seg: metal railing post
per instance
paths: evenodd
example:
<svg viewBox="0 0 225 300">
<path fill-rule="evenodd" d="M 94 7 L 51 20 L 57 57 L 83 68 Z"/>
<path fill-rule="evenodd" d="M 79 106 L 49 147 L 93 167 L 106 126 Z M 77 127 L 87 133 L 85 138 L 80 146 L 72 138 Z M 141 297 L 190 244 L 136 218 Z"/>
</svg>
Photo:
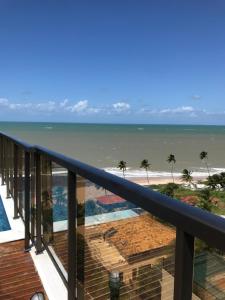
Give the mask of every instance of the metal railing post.
<svg viewBox="0 0 225 300">
<path fill-rule="evenodd" d="M 35 181 L 35 152 L 32 151 L 31 154 L 31 183 L 30 181 L 31 189 L 31 227 L 30 231 L 32 243 L 34 243 L 34 241 L 36 230 L 35 226 L 36 222 L 36 198 Z"/>
<path fill-rule="evenodd" d="M 176 242 L 175 263 L 174 296 L 174 300 L 191 300 L 192 298 L 193 273 L 193 269 L 194 247 L 194 237 L 183 231 L 177 228 L 176 235 Z"/>
<path fill-rule="evenodd" d="M 14 145 L 14 173 L 13 175 L 14 181 L 13 185 L 14 183 L 14 219 L 18 218 L 19 217 L 18 212 L 18 147 L 15 143 Z"/>
<path fill-rule="evenodd" d="M 6 198 L 10 198 L 9 183 L 9 169 L 10 165 L 9 160 L 10 159 L 9 156 L 9 143 L 8 138 L 5 142 L 5 167 L 6 165 L 5 171 L 6 190 Z"/>
<path fill-rule="evenodd" d="M 37 153 L 35 153 L 36 174 L 35 179 L 36 177 L 36 244 L 35 242 L 36 252 L 37 254 L 41 253 L 43 251 L 42 247 L 41 232 L 41 216 L 42 212 L 41 201 L 41 165 L 40 167 L 41 162 L 40 155 Z"/>
<path fill-rule="evenodd" d="M 5 164 L 4 153 L 4 147 L 5 139 L 2 135 L 1 140 L 1 178 L 2 176 L 1 181 L 1 185 L 4 185 L 4 178 L 5 170 L 4 172 L 5 168 Z"/>
<path fill-rule="evenodd" d="M 13 181 L 14 173 L 14 166 L 13 168 L 14 160 L 14 144 L 11 140 L 10 143 L 10 148 L 9 146 L 10 150 L 10 193 L 13 198 L 14 198 L 14 179 Z"/>
<path fill-rule="evenodd" d="M 25 170 L 25 211 L 25 251 L 29 251 L 30 249 L 30 208 L 30 152 L 26 151 L 25 152 L 24 160 Z"/>
<path fill-rule="evenodd" d="M 77 278 L 77 273 L 76 271 L 77 263 L 76 238 L 76 217 L 77 213 L 76 194 L 76 174 L 70 171 L 68 171 L 68 300 L 74 300 L 76 296 Z"/>
<path fill-rule="evenodd" d="M 84 299 L 85 295 L 84 288 L 85 281 L 84 283 L 85 277 L 85 195 L 81 195 L 80 193 L 77 193 L 76 198 L 77 203 L 83 207 L 83 208 L 78 211 L 77 209 L 77 213 L 76 219 L 77 229 L 77 247 L 76 251 L 77 259 L 77 299 Z M 86 179 L 77 175 L 77 190 L 80 189 L 85 189 L 85 188 L 86 184 Z"/>
<path fill-rule="evenodd" d="M 23 158 L 23 153 L 21 147 L 18 147 L 18 186 L 17 184 L 18 190 L 18 210 L 21 217 L 22 219 L 23 217 L 23 184 L 24 186 L 23 177 L 23 161 L 22 156 Z"/>
<path fill-rule="evenodd" d="M 0 136 L 0 170 L 1 182 L 2 184 L 3 176 L 3 161 L 2 157 L 3 153 L 2 150 L 3 152 L 3 138 L 4 137 Z"/>
</svg>

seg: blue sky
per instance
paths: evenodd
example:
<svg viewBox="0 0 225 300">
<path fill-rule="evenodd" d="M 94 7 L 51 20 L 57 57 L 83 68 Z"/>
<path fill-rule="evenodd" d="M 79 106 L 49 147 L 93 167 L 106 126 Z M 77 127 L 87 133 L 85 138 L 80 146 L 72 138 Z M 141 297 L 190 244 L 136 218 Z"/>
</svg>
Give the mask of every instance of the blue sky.
<svg viewBox="0 0 225 300">
<path fill-rule="evenodd" d="M 160 123 L 225 124 L 225 0 L 179 0 L 175 1 L 159 0 L 91 0 L 87 1 L 31 0 L 0 0 L 0 120 L 31 121 L 105 122 L 120 123 Z"/>
</svg>

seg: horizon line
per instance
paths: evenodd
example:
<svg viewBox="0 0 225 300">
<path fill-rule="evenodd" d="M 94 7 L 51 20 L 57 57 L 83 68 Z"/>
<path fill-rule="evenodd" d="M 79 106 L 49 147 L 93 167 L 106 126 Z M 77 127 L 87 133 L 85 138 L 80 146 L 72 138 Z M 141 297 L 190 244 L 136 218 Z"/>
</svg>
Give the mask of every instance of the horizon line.
<svg viewBox="0 0 225 300">
<path fill-rule="evenodd" d="M 215 124 L 209 123 L 211 124 L 201 123 L 197 123 L 199 124 L 193 123 L 129 123 L 125 123 L 105 122 L 81 122 L 61 121 L 19 121 L 13 120 L 5 121 L 7 120 L 1 121 L 0 119 L 0 124 L 3 123 L 31 123 L 38 124 L 36 123 L 51 124 L 68 124 L 87 125 L 132 125 L 137 126 L 135 125 L 140 125 L 147 126 L 145 125 L 154 126 L 222 126 L 220 127 L 225 126 L 225 124 Z"/>
</svg>

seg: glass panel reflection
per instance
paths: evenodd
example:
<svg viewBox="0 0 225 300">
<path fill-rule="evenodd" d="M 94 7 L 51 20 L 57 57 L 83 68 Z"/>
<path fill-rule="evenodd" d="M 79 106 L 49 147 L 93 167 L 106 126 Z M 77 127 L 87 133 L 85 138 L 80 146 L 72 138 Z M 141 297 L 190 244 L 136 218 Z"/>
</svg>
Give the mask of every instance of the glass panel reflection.
<svg viewBox="0 0 225 300">
<path fill-rule="evenodd" d="M 194 272 L 194 276 L 193 291 L 196 296 L 200 299 L 205 300 L 225 299 L 225 258 L 223 254 L 216 249 L 211 248 L 201 240 L 197 239 L 195 243 L 195 249 Z"/>
<path fill-rule="evenodd" d="M 63 168 L 59 165 L 54 163 L 46 157 L 42 155 L 41 166 L 41 180 L 42 190 L 41 194 L 42 202 L 42 234 L 43 240 L 45 244 L 48 248 L 61 270 L 65 278 L 67 278 L 68 256 L 68 231 L 67 192 L 67 170 Z"/>
<path fill-rule="evenodd" d="M 18 194 L 19 206 L 19 210 L 20 216 L 24 219 L 25 196 L 24 189 L 25 191 L 25 183 L 24 179 L 25 175 L 24 164 L 24 152 L 22 148 L 20 147 L 18 147 Z"/>
<path fill-rule="evenodd" d="M 98 186 L 83 178 L 79 177 L 77 185 L 78 215 L 78 238 L 80 235 L 80 248 L 84 247 L 84 257 L 80 258 L 79 270 L 83 270 L 83 275 L 82 282 L 84 291 L 85 299 L 106 299 L 173 299 L 174 279 L 174 257 L 175 235 L 174 228 L 162 222 L 130 202 Z"/>
</svg>

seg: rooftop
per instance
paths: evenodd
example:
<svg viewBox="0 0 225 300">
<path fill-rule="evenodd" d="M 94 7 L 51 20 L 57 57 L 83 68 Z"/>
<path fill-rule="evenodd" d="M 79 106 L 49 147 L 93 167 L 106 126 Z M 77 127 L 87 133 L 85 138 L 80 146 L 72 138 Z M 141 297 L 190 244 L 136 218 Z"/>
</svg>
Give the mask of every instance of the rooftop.
<svg viewBox="0 0 225 300">
<path fill-rule="evenodd" d="M 113 234 L 106 236 L 105 239 L 112 244 L 118 249 L 122 256 L 127 257 L 127 258 L 131 256 L 155 249 L 163 247 L 168 246 L 174 247 L 176 236 L 174 229 L 164 225 L 150 216 L 146 214 L 137 217 L 125 219 L 108 223 L 101 224 L 91 228 L 86 228 L 86 234 L 91 236 L 96 233 L 102 234 L 102 236 L 105 236 L 105 233 L 111 229 L 114 230 Z"/>
<path fill-rule="evenodd" d="M 101 204 L 108 205 L 119 203 L 124 203 L 126 200 L 118 196 L 114 195 L 104 195 L 106 196 L 101 196 L 97 198 L 98 202 Z"/>
</svg>

